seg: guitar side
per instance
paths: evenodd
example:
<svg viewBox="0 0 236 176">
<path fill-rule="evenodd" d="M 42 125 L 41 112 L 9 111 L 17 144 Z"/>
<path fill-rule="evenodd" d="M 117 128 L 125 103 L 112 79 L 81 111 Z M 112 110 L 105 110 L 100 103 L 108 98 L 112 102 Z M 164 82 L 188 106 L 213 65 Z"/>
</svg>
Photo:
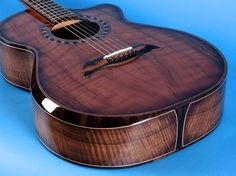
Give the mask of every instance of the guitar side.
<svg viewBox="0 0 236 176">
<path fill-rule="evenodd" d="M 13 43 L 4 39 L 0 38 L 0 46 L 1 50 L 0 61 L 0 65 L 3 78 L 8 82 L 18 87 L 25 89 L 29 91 L 30 89 L 30 84 L 33 66 L 34 60 L 35 60 L 35 56 L 33 52 L 28 49 L 28 48 L 18 44 Z"/>
</svg>

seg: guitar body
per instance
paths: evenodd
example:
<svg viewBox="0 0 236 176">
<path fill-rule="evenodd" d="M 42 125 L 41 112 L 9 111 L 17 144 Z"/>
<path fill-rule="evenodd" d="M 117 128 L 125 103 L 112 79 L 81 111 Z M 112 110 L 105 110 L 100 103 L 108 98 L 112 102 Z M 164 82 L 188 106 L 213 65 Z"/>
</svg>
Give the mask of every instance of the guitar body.
<svg viewBox="0 0 236 176">
<path fill-rule="evenodd" d="M 84 165 L 100 167 L 121 167 L 139 164 L 154 160 L 175 152 L 186 147 L 204 137 L 216 128 L 220 121 L 222 115 L 224 100 L 224 92 L 227 68 L 225 59 L 217 49 L 205 41 L 187 33 L 169 29 L 137 24 L 127 21 L 119 8 L 111 5 L 102 5 L 91 8 L 73 11 L 82 17 L 91 20 L 99 25 L 98 40 L 112 36 L 117 38 L 123 42 L 131 45 L 139 43 L 151 44 L 157 47 L 127 63 L 110 67 L 105 67 L 85 77 L 84 67 L 85 63 L 99 57 L 99 53 L 81 41 L 60 38 L 51 32 L 52 24 L 34 11 L 27 10 L 8 19 L 0 24 L 0 48 L 1 54 L 0 59 L 2 74 L 8 82 L 32 92 L 35 125 L 39 139 L 50 151 L 67 160 Z"/>
</svg>

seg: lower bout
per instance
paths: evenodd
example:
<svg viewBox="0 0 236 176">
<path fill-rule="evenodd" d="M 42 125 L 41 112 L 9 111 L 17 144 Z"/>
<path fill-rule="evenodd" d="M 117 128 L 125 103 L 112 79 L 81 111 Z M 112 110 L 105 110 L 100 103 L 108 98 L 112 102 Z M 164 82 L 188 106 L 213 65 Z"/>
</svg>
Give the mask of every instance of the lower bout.
<svg viewBox="0 0 236 176">
<path fill-rule="evenodd" d="M 201 139 L 215 129 L 220 122 L 223 109 L 224 99 L 224 83 L 214 91 L 203 97 L 189 103 L 185 111 L 186 112 L 178 113 L 178 109 L 174 109 L 145 121 L 128 126 L 116 128 L 105 128 L 101 129 L 97 128 L 88 128 L 74 125 L 58 119 L 55 117 L 47 113 L 35 102 L 34 103 L 35 124 L 38 135 L 42 143 L 50 150 L 54 153 L 67 160 L 83 165 L 99 167 L 123 167 L 135 165 L 158 159 L 184 148 L 196 141 Z M 185 114 L 181 116 L 178 114 Z"/>
</svg>

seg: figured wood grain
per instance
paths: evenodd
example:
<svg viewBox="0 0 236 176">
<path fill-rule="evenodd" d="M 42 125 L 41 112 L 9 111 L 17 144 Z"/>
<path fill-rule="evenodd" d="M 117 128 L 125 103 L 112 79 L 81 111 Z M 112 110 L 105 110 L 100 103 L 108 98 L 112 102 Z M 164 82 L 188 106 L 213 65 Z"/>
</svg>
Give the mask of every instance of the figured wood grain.
<svg viewBox="0 0 236 176">
<path fill-rule="evenodd" d="M 133 62 L 118 67 L 103 69 L 97 72 L 88 78 L 84 77 L 83 67 L 86 62 L 102 56 L 83 42 L 75 43 L 56 38 L 51 33 L 43 34 L 42 27 L 53 28 L 52 24 L 35 12 L 25 11 L 3 22 L 0 26 L 1 69 L 4 77 L 11 83 L 31 90 L 33 98 L 35 124 L 39 138 L 48 149 L 63 158 L 73 162 L 91 166 L 106 167 L 120 167 L 138 164 L 159 158 L 181 149 L 200 139 L 213 130 L 220 121 L 223 110 L 224 87 L 227 69 L 226 62 L 222 54 L 215 48 L 207 42 L 187 33 L 169 29 L 136 24 L 126 21 L 119 8 L 109 5 L 103 5 L 74 12 L 86 15 L 93 16 L 106 22 L 110 27 L 109 33 L 104 36 L 100 36 L 100 40 L 110 37 L 115 37 L 129 45 L 144 43 L 159 46 L 160 49 L 151 51 Z M 46 98 L 59 106 L 52 113 L 48 112 L 41 104 Z"/>
<path fill-rule="evenodd" d="M 127 64 L 120 67 L 109 69 L 104 69 L 98 72 L 89 78 L 84 77 L 84 72 L 83 67 L 86 62 L 101 56 L 97 51 L 84 43 L 79 45 L 58 43 L 42 37 L 40 26 L 43 25 L 41 21 L 37 21 L 34 17 L 26 13 L 19 15 L 17 19 L 13 18 L 3 25 L 3 35 L 12 40 L 26 44 L 36 49 L 39 53 L 40 59 L 37 60 L 37 75 L 40 86 L 48 96 L 52 98 L 56 103 L 74 111 L 91 114 L 110 115 L 126 115 L 154 111 L 165 108 L 196 95 L 213 86 L 223 77 L 224 69 L 221 57 L 216 50 L 203 41 L 190 35 L 172 30 L 144 26 L 126 22 L 122 18 L 119 11 L 114 7 L 101 6 L 98 8 L 79 12 L 86 15 L 95 16 L 109 22 L 112 29 L 106 37 L 112 36 L 118 38 L 129 45 L 144 43 L 150 43 L 161 47 L 161 49 L 150 52 L 140 58 L 131 64 Z"/>
<path fill-rule="evenodd" d="M 190 104 L 186 113 L 183 136 L 183 145 L 185 146 L 190 144 L 209 133 L 212 130 L 219 124 L 223 112 L 224 102 L 224 85 L 223 85 L 217 89 L 212 93 L 207 96 L 195 101 Z"/>
<path fill-rule="evenodd" d="M 73 162 L 91 166 L 110 167 L 114 167 L 129 166 L 139 164 L 159 158 L 176 151 L 177 133 L 177 117 L 174 111 L 161 115 L 143 123 L 121 128 L 107 129 L 98 129 L 78 127 L 68 123 L 64 123 L 47 114 L 40 109 L 38 105 L 34 103 L 35 121 L 37 132 L 42 142 L 52 151 L 64 158 Z"/>
<path fill-rule="evenodd" d="M 6 80 L 13 84 L 25 89 L 30 89 L 30 83 L 32 74 L 32 70 L 34 59 L 34 55 L 26 50 L 25 48 L 19 48 L 15 46 L 7 45 L 1 42 L 0 43 L 1 52 L 0 59 L 0 63 L 2 74 Z"/>
</svg>

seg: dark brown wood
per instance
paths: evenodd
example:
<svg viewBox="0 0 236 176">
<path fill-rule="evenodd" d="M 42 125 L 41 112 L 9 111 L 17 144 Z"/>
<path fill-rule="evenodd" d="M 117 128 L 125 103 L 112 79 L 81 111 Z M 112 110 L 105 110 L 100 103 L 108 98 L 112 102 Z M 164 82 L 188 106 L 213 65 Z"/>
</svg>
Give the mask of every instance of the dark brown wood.
<svg viewBox="0 0 236 176">
<path fill-rule="evenodd" d="M 93 74 L 89 77 L 85 77 L 83 67 L 86 62 L 101 57 L 99 53 L 85 43 L 59 39 L 49 32 L 52 24 L 42 18 L 34 18 L 39 14 L 26 12 L 21 13 L 3 22 L 0 27 L 1 66 L 4 77 L 14 84 L 31 90 L 33 96 L 36 128 L 40 139 L 45 146 L 58 155 L 68 160 L 82 164 L 101 167 L 120 167 L 138 164 L 156 159 L 176 151 L 203 137 L 214 129 L 220 121 L 223 108 L 224 87 L 227 69 L 225 60 L 219 51 L 207 42 L 192 35 L 175 30 L 137 24 L 126 21 L 119 8 L 109 5 L 103 5 L 92 8 L 78 11 L 81 15 L 93 16 L 107 23 L 111 30 L 101 33 L 100 40 L 113 36 L 129 45 L 142 44 L 152 44 L 160 48 L 147 53 L 132 62 L 117 67 L 105 68 Z M 42 104 L 45 99 L 56 105 L 56 109 L 50 113 Z"/>
<path fill-rule="evenodd" d="M 209 94 L 204 98 L 201 98 L 197 100 L 190 103 L 186 112 L 184 122 L 183 129 L 184 127 L 183 136 L 183 146 L 186 146 L 201 138 L 206 135 L 210 131 L 214 129 L 219 123 L 222 115 L 223 110 L 224 98 L 224 83 L 223 85 L 213 92 Z"/>
<path fill-rule="evenodd" d="M 1 50 L 0 60 L 0 64 L 2 72 L 2 74 L 6 80 L 13 84 L 26 89 L 30 89 L 30 83 L 34 59 L 34 55 L 31 54 L 33 53 L 27 52 L 27 49 L 22 47 L 20 48 L 14 45 L 12 45 L 4 44 L 0 42 Z M 0 41 L 2 41 L 1 39 L 0 37 Z"/>
<path fill-rule="evenodd" d="M 117 166 L 129 166 L 139 164 L 159 158 L 176 151 L 177 129 L 177 117 L 174 110 L 164 114 L 153 118 L 143 123 L 120 128 L 106 129 L 85 128 L 66 123 L 58 120 L 41 110 L 38 105 L 34 103 L 35 121 L 37 131 L 43 144 L 58 155 L 64 158 L 75 162 L 92 166 L 104 166 L 108 167 Z"/>
</svg>

